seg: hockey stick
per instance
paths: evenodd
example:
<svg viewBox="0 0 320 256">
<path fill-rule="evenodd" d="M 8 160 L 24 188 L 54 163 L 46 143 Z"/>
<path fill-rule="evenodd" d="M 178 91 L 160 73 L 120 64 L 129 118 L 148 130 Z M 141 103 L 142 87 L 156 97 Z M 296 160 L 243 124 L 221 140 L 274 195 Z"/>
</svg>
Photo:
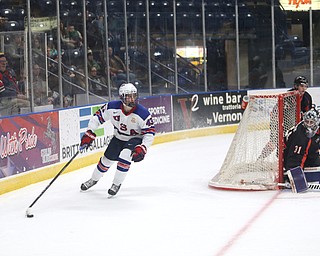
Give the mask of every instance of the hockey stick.
<svg viewBox="0 0 320 256">
<path fill-rule="evenodd" d="M 65 165 L 57 174 L 51 181 L 47 186 L 39 195 L 30 205 L 26 211 L 26 217 L 30 218 L 34 217 L 34 214 L 31 213 L 31 209 L 33 206 L 40 198 L 46 191 L 54 182 L 60 175 L 70 164 L 76 157 L 80 152 L 80 150 L 83 148 L 80 148 L 76 153 Z"/>
<path fill-rule="evenodd" d="M 249 181 L 241 180 L 240 182 L 241 184 L 250 185 L 256 185 L 268 187 L 276 187 L 274 186 L 284 187 L 290 189 L 292 189 L 292 187 L 290 183 L 266 183 L 253 181 Z M 314 183 L 308 183 L 308 189 L 316 191 L 320 191 L 320 184 Z"/>
</svg>

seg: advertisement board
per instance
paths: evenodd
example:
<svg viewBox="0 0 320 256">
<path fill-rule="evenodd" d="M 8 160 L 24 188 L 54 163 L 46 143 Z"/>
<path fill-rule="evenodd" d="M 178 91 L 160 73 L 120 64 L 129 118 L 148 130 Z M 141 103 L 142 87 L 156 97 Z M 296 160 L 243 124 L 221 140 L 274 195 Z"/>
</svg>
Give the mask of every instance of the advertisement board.
<svg viewBox="0 0 320 256">
<path fill-rule="evenodd" d="M 45 112 L 43 113 L 33 114 L 17 116 L 9 118 L 0 119 L 0 178 L 24 172 L 49 165 L 56 163 L 60 161 L 59 154 L 60 145 L 59 144 L 59 127 L 58 112 Z"/>
<path fill-rule="evenodd" d="M 314 1 L 308 0 L 280 0 L 281 5 L 284 10 L 289 11 L 308 11 L 311 7 L 312 9 L 313 10 L 319 10 L 320 8 L 320 1 L 318 0 L 312 0 Z"/>
<path fill-rule="evenodd" d="M 78 151 L 80 144 L 81 138 L 86 131 L 89 121 L 91 117 L 102 105 L 90 105 L 92 106 L 81 107 L 77 108 L 67 109 L 60 111 L 59 120 L 63 128 L 60 133 L 61 150 L 60 153 L 61 160 L 69 159 Z M 109 143 L 113 133 L 113 129 L 112 125 L 108 121 L 104 124 L 95 131 L 97 136 L 95 140 L 90 147 L 82 152 L 80 153 L 83 154 L 90 153 L 101 149 L 105 149 Z"/>
<path fill-rule="evenodd" d="M 186 129 L 206 127 L 222 125 L 235 124 L 239 123 L 242 117 L 243 111 L 241 108 L 242 97 L 248 93 L 245 91 L 229 91 L 227 92 L 193 94 L 177 95 L 172 96 L 173 112 L 173 127 L 174 131 L 177 131 Z"/>
<path fill-rule="evenodd" d="M 157 133 L 167 132 L 171 132 L 172 130 L 172 115 L 171 100 L 171 96 L 169 95 L 164 95 L 166 96 L 151 97 L 139 99 L 139 103 L 141 104 L 148 109 L 152 117 L 155 127 Z"/>
</svg>

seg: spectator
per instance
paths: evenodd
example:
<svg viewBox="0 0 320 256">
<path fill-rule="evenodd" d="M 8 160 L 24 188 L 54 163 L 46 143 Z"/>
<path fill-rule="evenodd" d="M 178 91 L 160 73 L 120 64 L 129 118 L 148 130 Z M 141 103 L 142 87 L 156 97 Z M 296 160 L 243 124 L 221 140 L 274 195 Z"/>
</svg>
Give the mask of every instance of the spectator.
<svg viewBox="0 0 320 256">
<path fill-rule="evenodd" d="M 106 95 L 107 93 L 107 87 L 102 86 L 105 85 L 106 85 L 106 81 L 104 77 L 97 74 L 97 69 L 94 67 L 92 67 L 90 71 L 89 79 L 90 77 L 89 83 L 89 87 L 91 92 L 97 95 L 101 95 L 99 96 Z"/>
<path fill-rule="evenodd" d="M 21 94 L 22 94 L 26 95 L 27 91 L 26 93 L 26 85 L 27 83 L 24 69 L 20 71 L 20 74 L 18 84 L 18 88 Z"/>
<path fill-rule="evenodd" d="M 77 31 L 73 25 L 68 25 L 67 30 L 67 35 L 66 39 L 68 40 L 68 45 L 72 47 L 73 48 L 80 48 L 82 46 L 83 42 L 83 38 L 80 32 L 78 30 Z"/>
<path fill-rule="evenodd" d="M 14 37 L 14 41 L 8 45 L 7 52 L 7 57 L 8 55 L 10 65 L 14 70 L 18 74 L 20 74 L 21 69 L 23 69 L 24 63 L 24 45 L 23 36 L 18 34 L 15 34 Z"/>
<path fill-rule="evenodd" d="M 103 16 L 99 16 L 98 19 L 93 20 L 92 22 L 88 22 L 87 27 L 87 40 L 88 46 L 92 49 L 101 49 L 103 48 L 104 28 L 104 18 Z"/>
<path fill-rule="evenodd" d="M 69 95 L 67 95 L 63 97 L 63 107 L 65 108 L 73 106 L 73 98 Z"/>
<path fill-rule="evenodd" d="M 82 68 L 78 68 L 77 72 L 75 73 L 76 77 L 76 83 L 79 87 L 83 89 L 84 90 L 79 89 L 79 93 L 84 93 L 86 90 L 86 78 L 84 74 L 84 70 Z"/>
<path fill-rule="evenodd" d="M 94 58 L 93 53 L 91 49 L 88 49 L 87 56 L 87 62 L 89 73 L 90 71 L 94 66 L 96 68 L 98 75 L 101 75 L 101 66 Z"/>
<path fill-rule="evenodd" d="M 68 30 L 65 28 L 63 22 L 61 22 L 60 25 L 60 30 L 61 40 L 62 48 L 75 48 L 75 46 L 74 42 L 72 42 L 69 38 Z"/>
<path fill-rule="evenodd" d="M 75 66 L 71 66 L 69 70 L 70 77 L 72 77 L 71 81 L 72 91 L 71 90 L 73 96 L 76 94 L 81 94 L 86 92 L 86 80 L 83 69 L 82 68 L 78 68 Z"/>
<path fill-rule="evenodd" d="M 59 93 L 55 91 L 52 91 L 48 97 L 48 104 L 50 104 L 54 106 L 55 107 L 60 107 L 60 102 Z"/>
<path fill-rule="evenodd" d="M 43 65 L 45 63 L 44 58 L 45 56 L 44 51 L 41 46 L 40 39 L 40 37 L 36 36 L 35 36 L 33 40 L 32 49 L 33 61 L 38 64 L 41 65 Z"/>
<path fill-rule="evenodd" d="M 30 102 L 26 98 L 26 96 L 20 93 L 15 73 L 13 70 L 7 67 L 7 59 L 5 53 L 0 53 L 0 107 L 2 115 L 6 115 L 19 114 L 22 107 L 30 107 Z"/>
<path fill-rule="evenodd" d="M 115 55 L 112 47 L 110 47 L 108 48 L 109 52 L 109 64 L 110 76 L 112 80 L 118 88 L 122 83 L 123 83 L 127 81 L 127 77 L 126 72 L 127 74 L 127 68 L 126 66 L 119 56 Z M 136 79 L 136 75 L 130 72 L 129 73 L 129 82 L 134 83 Z"/>
<path fill-rule="evenodd" d="M 58 62 L 58 53 L 56 49 L 53 47 L 49 47 L 48 45 L 47 50 L 48 68 L 49 73 L 48 80 L 49 87 L 53 94 L 54 90 L 57 94 L 59 91 L 59 86 L 58 69 L 58 65 L 57 60 Z"/>
<path fill-rule="evenodd" d="M 263 64 L 259 56 L 255 56 L 252 60 L 251 65 L 251 70 L 249 74 L 249 87 L 255 89 L 259 89 L 264 88 L 268 78 L 267 73 Z"/>
<path fill-rule="evenodd" d="M 73 98 L 76 82 L 76 76 L 74 70 L 75 72 L 76 68 L 75 66 L 70 66 L 72 67 L 68 68 L 66 72 L 64 72 L 63 77 L 63 93 L 64 97 L 67 96 L 68 96 L 72 99 Z"/>
<path fill-rule="evenodd" d="M 40 66 L 38 64 L 34 64 L 33 67 L 33 87 L 34 99 L 34 103 L 39 106 L 42 105 L 47 105 L 48 103 L 48 94 L 51 93 L 49 88 L 47 88 L 47 86 L 40 74 L 41 74 Z"/>
<path fill-rule="evenodd" d="M 4 30 L 4 25 L 7 21 L 7 18 L 3 17 L 0 16 L 0 27 L 1 31 Z"/>
</svg>

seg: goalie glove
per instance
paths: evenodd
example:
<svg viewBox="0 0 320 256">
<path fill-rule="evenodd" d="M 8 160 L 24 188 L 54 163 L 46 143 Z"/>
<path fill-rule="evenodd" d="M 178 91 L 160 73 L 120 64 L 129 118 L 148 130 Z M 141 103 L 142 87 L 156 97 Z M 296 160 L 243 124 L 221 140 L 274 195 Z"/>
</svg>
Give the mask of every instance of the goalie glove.
<svg viewBox="0 0 320 256">
<path fill-rule="evenodd" d="M 146 146 L 142 145 L 137 145 L 134 149 L 132 153 L 132 161 L 137 162 L 139 162 L 143 160 L 145 156 L 146 152 L 147 154 L 147 150 Z"/>
<path fill-rule="evenodd" d="M 83 136 L 82 136 L 81 140 L 80 147 L 85 148 L 85 149 L 89 147 L 95 139 L 96 138 L 96 134 L 90 130 L 87 130 Z"/>
</svg>

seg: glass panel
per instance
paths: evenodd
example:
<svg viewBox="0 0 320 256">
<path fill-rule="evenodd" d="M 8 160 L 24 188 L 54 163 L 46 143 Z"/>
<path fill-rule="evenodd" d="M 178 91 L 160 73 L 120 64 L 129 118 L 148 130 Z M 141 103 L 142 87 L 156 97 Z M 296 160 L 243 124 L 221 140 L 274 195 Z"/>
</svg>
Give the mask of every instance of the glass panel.
<svg viewBox="0 0 320 256">
<path fill-rule="evenodd" d="M 158 93 L 175 93 L 175 79 L 174 72 L 175 68 L 174 59 L 174 35 L 173 37 L 174 28 L 173 1 L 150 1 L 150 32 L 151 54 L 152 83 Z"/>
<path fill-rule="evenodd" d="M 272 34 L 271 7 L 269 1 L 258 1 L 250 4 L 245 1 L 238 1 L 239 5 L 239 18 L 240 58 L 241 88 L 261 89 L 264 88 L 272 88 Z"/>
<path fill-rule="evenodd" d="M 314 67 L 313 72 L 314 76 L 313 79 L 313 84 L 310 84 L 310 86 L 319 86 L 320 84 L 320 9 L 313 9 L 312 13 L 313 21 L 313 67 Z"/>
<path fill-rule="evenodd" d="M 30 91 L 28 90 L 28 86 L 25 81 L 27 59 L 26 50 L 26 37 L 24 33 L 24 17 L 26 14 L 26 7 L 23 3 L 19 4 L 10 1 L 2 1 L 0 11 L 0 52 L 3 53 L 0 57 L 0 67 L 1 75 L 4 86 L 1 90 L 0 95 L 0 116 L 15 115 L 21 113 L 21 108 L 26 112 L 30 112 Z"/>
<path fill-rule="evenodd" d="M 29 72 L 26 77 L 28 82 L 32 82 L 28 87 L 33 94 L 33 103 L 34 111 L 38 111 L 47 110 L 61 107 L 61 102 L 60 95 L 63 95 L 64 91 L 60 91 L 58 73 L 58 51 L 57 28 L 58 27 L 57 20 L 56 3 L 53 1 L 32 1 L 30 6 L 31 10 L 31 42 L 28 42 L 27 49 L 29 49 L 29 44 L 31 44 L 31 53 L 32 63 L 28 67 Z M 67 57 L 69 52 L 64 53 L 63 47 L 61 53 L 62 59 Z"/>
<path fill-rule="evenodd" d="M 206 43 L 207 47 L 207 65 L 208 87 L 209 91 L 232 89 L 237 88 L 236 75 L 236 43 L 235 28 L 234 1 L 207 1 L 206 8 L 206 33 L 208 38 Z"/>
<path fill-rule="evenodd" d="M 140 95 L 149 95 L 148 70 L 148 62 L 147 29 L 146 0 L 142 1 L 127 1 L 128 32 L 129 56 L 130 69 L 129 76 L 129 81 L 133 83 L 138 89 Z M 154 88 L 155 93 L 156 92 L 156 88 Z"/>
<path fill-rule="evenodd" d="M 200 76 L 202 72 L 203 58 L 203 53 L 202 16 L 202 8 L 201 1 L 176 1 L 177 7 L 176 9 L 177 13 L 177 43 L 178 77 L 179 92 L 204 91 L 204 84 L 200 85 Z"/>
<path fill-rule="evenodd" d="M 127 77 L 127 67 L 125 35 L 125 27 L 124 10 L 123 1 L 108 1 L 108 30 L 109 50 L 108 48 L 109 56 L 109 65 L 110 71 L 111 83 L 115 96 L 118 96 L 117 90 L 121 83 L 128 80 Z M 129 66 L 130 69 L 130 63 Z"/>
<path fill-rule="evenodd" d="M 239 40 L 240 76 L 240 88 L 245 89 L 249 87 L 256 87 L 252 84 L 255 83 L 252 79 L 253 74 L 252 73 L 253 68 L 252 67 L 252 61 L 249 57 L 249 51 L 252 56 L 257 54 L 251 53 L 255 46 L 255 40 L 256 36 L 255 31 L 256 31 L 255 26 L 256 15 L 251 9 L 245 1 L 238 1 L 238 9 L 239 35 L 240 39 Z"/>
<path fill-rule="evenodd" d="M 275 14 L 277 32 L 276 49 L 276 53 L 278 72 L 282 72 L 284 83 L 281 80 L 281 76 L 277 80 L 277 87 L 285 86 L 289 88 L 293 87 L 293 82 L 296 76 L 303 75 L 310 79 L 310 48 L 309 50 L 310 42 L 309 17 L 308 8 L 301 6 L 297 8 L 289 5 L 282 1 L 282 5 L 279 5 Z"/>
<path fill-rule="evenodd" d="M 206 71 L 209 91 L 238 89 L 237 70 L 236 2 L 238 6 L 240 89 L 250 88 L 259 89 L 273 87 L 272 70 L 272 43 L 271 0 L 265 0 L 250 2 L 242 0 L 213 1 L 175 0 L 126 0 L 88 1 L 79 0 L 59 1 L 61 38 L 57 35 L 56 1 L 37 1 L 31 1 L 32 32 L 31 36 L 32 62 L 29 69 L 27 33 L 23 30 L 27 14 L 27 1 L 2 1 L 0 12 L 0 51 L 6 54 L 10 68 L 14 71 L 20 93 L 26 100 L 26 105 L 17 110 L 19 113 L 30 111 L 30 105 L 35 104 L 35 108 L 50 105 L 54 108 L 100 102 L 118 97 L 118 88 L 121 83 L 128 80 L 135 83 L 141 95 L 150 95 L 149 79 L 151 82 L 152 94 L 176 93 L 175 69 L 177 69 L 178 93 L 200 91 L 205 91 L 203 72 L 202 2 L 205 8 L 207 67 Z M 304 74 L 310 81 L 310 42 L 309 5 L 302 2 L 293 6 L 290 1 L 274 0 L 275 30 L 276 87 L 291 88 L 295 77 Z M 319 67 L 320 58 L 318 1 L 313 6 L 313 45 L 314 85 L 320 83 Z M 148 62 L 148 40 L 146 3 L 149 4 L 150 17 L 151 77 L 149 78 Z M 60 53 L 62 59 L 62 90 L 60 91 L 58 72 L 58 58 Z M 174 2 L 176 12 L 177 48 L 175 53 L 174 30 Z M 124 6 L 127 11 L 127 28 L 125 28 Z M 107 10 L 107 20 L 108 30 L 106 34 L 105 9 Z M 58 52 L 58 42 L 61 42 L 61 53 Z M 130 69 L 130 73 L 126 72 L 127 62 Z M 106 68 L 109 64 L 110 72 L 106 74 Z M 107 64 L 107 52 L 111 57 Z M 177 68 L 175 65 L 175 56 L 177 56 Z M 126 46 L 126 38 L 128 38 L 128 50 Z M 32 92 L 34 101 L 30 102 Z M 126 58 L 126 49 L 130 56 Z M 32 78 L 34 84 L 29 84 Z"/>
<path fill-rule="evenodd" d="M 29 88 L 33 91 L 34 106 L 38 106 L 53 105 L 52 91 L 50 89 L 48 83 L 47 69 L 46 62 L 46 53 L 45 53 L 47 38 L 46 39 L 47 33 L 45 32 L 33 32 L 32 35 L 32 66 L 31 64 L 32 72 L 33 86 Z"/>
</svg>

